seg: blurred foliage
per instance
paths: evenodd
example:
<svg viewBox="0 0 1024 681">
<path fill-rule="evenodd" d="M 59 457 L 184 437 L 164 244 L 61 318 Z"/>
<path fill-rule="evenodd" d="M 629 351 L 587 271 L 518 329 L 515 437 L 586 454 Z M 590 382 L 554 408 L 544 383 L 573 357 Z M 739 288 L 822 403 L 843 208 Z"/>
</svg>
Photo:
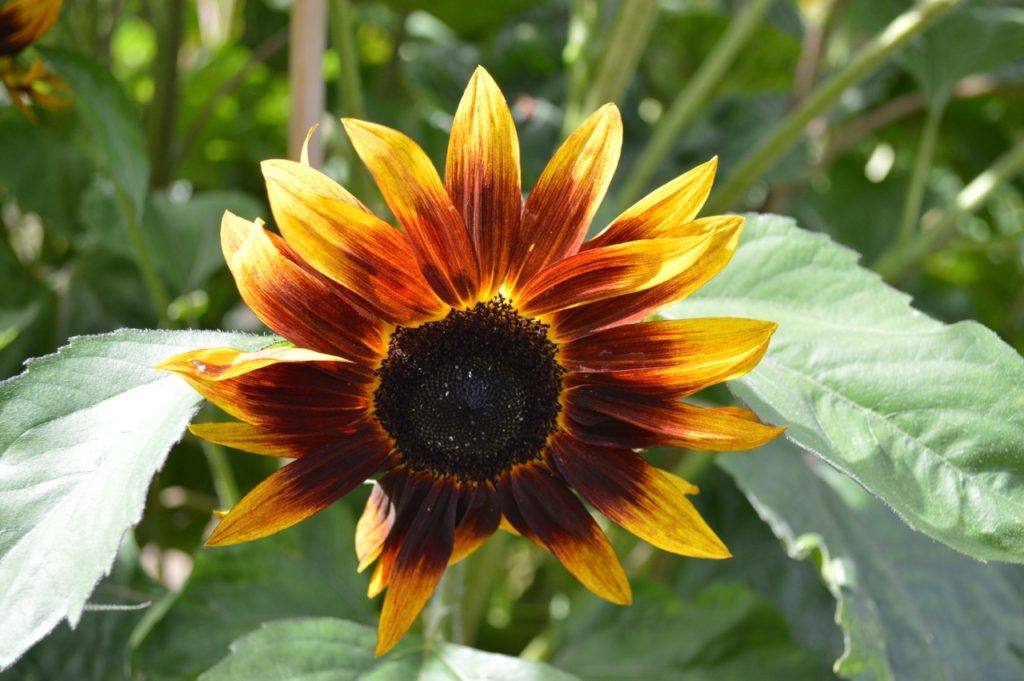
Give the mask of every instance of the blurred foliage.
<svg viewBox="0 0 1024 681">
<path fill-rule="evenodd" d="M 287 155 L 289 0 L 198 0 L 181 3 L 181 35 L 168 26 L 178 3 L 147 0 L 67 2 L 59 25 L 33 49 L 73 86 L 74 108 L 39 112 L 35 126 L 0 101 L 0 378 L 18 374 L 25 359 L 53 352 L 72 336 L 131 326 L 259 331 L 260 325 L 241 303 L 218 249 L 221 211 L 269 219 L 258 162 Z M 716 564 L 654 554 L 612 526 L 608 531 L 636 582 L 636 604 L 626 611 L 595 601 L 549 557 L 526 543 L 499 537 L 466 563 L 469 582 L 483 585 L 466 611 L 466 642 L 488 651 L 545 660 L 580 678 L 823 679 L 844 650 L 833 597 L 819 578 L 823 548 L 804 552 L 813 562 L 792 561 L 729 476 L 705 467 L 696 503 L 729 544 L 736 559 Z M 0 679 L 192 679 L 227 656 L 229 644 L 269 621 L 298 615 L 373 623 L 379 602 L 364 600 L 365 577 L 354 574 L 350 527 L 360 499 L 349 499 L 307 524 L 268 540 L 232 549 L 197 549 L 218 495 L 203 451 L 193 439 L 176 446 L 150 492 L 145 517 L 123 549 L 119 567 L 92 600 L 117 603 L 157 602 L 144 612 L 86 612 L 75 632 L 63 626 Z M 968 183 L 1024 137 L 1024 10 L 1018 2 L 987 0 L 965 4 L 844 95 L 734 208 L 780 212 L 857 250 L 869 265 L 899 247 L 898 226 L 929 109 L 942 116 L 924 186 L 921 229 L 934 225 Z M 530 188 L 561 137 L 566 106 L 579 96 L 567 75 L 577 66 L 591 75 L 605 50 L 616 0 L 504 0 L 491 2 L 355 1 L 354 41 L 366 118 L 400 129 L 418 141 L 441 168 L 453 112 L 474 66 L 484 64 L 508 96 L 520 135 L 524 187 Z M 685 133 L 673 141 L 650 188 L 717 154 L 722 177 L 788 113 L 910 3 L 897 0 L 777 0 Z M 957 217 L 954 234 L 892 278 L 925 312 L 947 323 L 976 318 L 1018 350 L 1024 350 L 1024 179 L 1001 184 L 980 211 Z M 747 3 L 736 0 L 660 0 L 658 17 L 620 104 L 626 126 L 622 166 L 594 226 L 601 227 L 623 207 L 616 193 L 672 102 Z M 350 114 L 333 33 L 324 63 L 328 113 L 320 126 L 327 150 L 324 170 L 380 209 L 380 200 L 351 155 L 336 117 Z M 893 516 L 871 499 L 860 500 L 819 470 L 800 470 L 820 492 L 822 505 L 859 504 L 853 517 L 866 525 Z M 580 53 L 565 50 L 570 19 L 588 6 L 597 12 Z M 231 452 L 233 470 L 243 490 L 259 479 L 270 462 Z M 1000 571 L 998 589 L 1024 591 L 1019 568 Z M 823 533 L 822 545 L 834 553 L 862 536 Z M 848 661 L 837 671 L 847 678 L 887 678 Z M 796 526 L 817 512 L 809 506 L 776 511 Z M 348 635 L 350 624 L 318 619 L 331 636 Z M 747 490 L 754 469 L 727 466 Z M 973 639 L 959 642 L 967 654 L 984 648 Z M 897 679 L 914 661 L 893 660 Z M 882 540 L 901 543 L 901 524 Z M 786 481 L 764 480 L 765 495 Z M 242 638 L 237 656 L 258 640 Z M 899 572 L 901 564 L 868 567 Z M 174 81 L 167 80 L 167 49 Z"/>
</svg>

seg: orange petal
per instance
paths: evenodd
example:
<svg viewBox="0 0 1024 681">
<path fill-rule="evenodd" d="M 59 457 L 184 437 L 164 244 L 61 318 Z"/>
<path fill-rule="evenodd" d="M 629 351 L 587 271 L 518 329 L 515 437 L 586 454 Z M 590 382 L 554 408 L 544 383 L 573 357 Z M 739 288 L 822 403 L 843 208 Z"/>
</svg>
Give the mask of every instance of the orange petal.
<svg viewBox="0 0 1024 681">
<path fill-rule="evenodd" d="M 680 228 L 695 218 L 705 202 L 711 189 L 717 167 L 717 156 L 657 189 L 625 211 L 603 232 L 583 245 L 584 249 L 599 247 L 636 240 L 660 238 L 678 237 Z"/>
<path fill-rule="evenodd" d="M 500 491 L 502 511 L 510 522 L 520 533 L 550 550 L 559 560 L 581 583 L 598 596 L 617 604 L 631 603 L 631 590 L 623 569 L 604 534 L 587 511 L 561 480 L 545 464 L 528 464 L 517 467 L 500 484 Z"/>
<path fill-rule="evenodd" d="M 256 454 L 279 457 L 298 458 L 325 445 L 343 435 L 319 432 L 303 433 L 282 433 L 269 430 L 243 422 L 213 422 L 189 425 L 189 430 L 196 436 L 213 443 Z"/>
<path fill-rule="evenodd" d="M 383 486 L 378 482 L 374 482 L 372 490 L 356 527 L 355 536 L 355 544 L 356 554 L 359 561 L 357 571 L 362 572 L 380 555 L 382 548 L 395 519 L 395 507 L 390 497 Z"/>
<path fill-rule="evenodd" d="M 361 307 L 355 296 L 306 265 L 280 238 L 264 229 L 261 225 L 226 212 L 222 220 L 221 237 L 223 251 L 242 298 L 258 318 L 271 329 L 299 346 L 319 350 L 372 365 L 383 355 L 387 343 L 384 322 Z"/>
<path fill-rule="evenodd" d="M 355 149 L 374 177 L 387 203 L 406 231 L 423 273 L 440 298 L 454 308 L 476 303 L 480 284 L 478 267 L 469 232 L 429 159 L 416 143 L 401 133 L 386 127 L 353 119 L 343 119 L 344 126 Z"/>
<path fill-rule="evenodd" d="M 589 446 L 564 433 L 558 433 L 551 440 L 549 450 L 559 472 L 588 501 L 609 518 L 644 540 L 661 549 L 682 555 L 706 558 L 727 558 L 731 554 L 673 481 L 638 455 L 627 449 L 612 449 Z"/>
<path fill-rule="evenodd" d="M 518 264 L 509 277 L 508 288 L 514 292 L 549 264 L 577 252 L 608 187 L 618 161 L 622 142 L 622 124 L 618 109 L 612 104 L 607 104 L 591 115 L 560 147 L 542 173 L 524 206 L 521 232 L 513 262 Z"/>
<path fill-rule="evenodd" d="M 523 315 L 536 316 L 654 287 L 667 282 L 696 263 L 712 242 L 711 234 L 694 237 L 629 242 L 578 253 L 553 264 L 531 279 L 521 291 L 515 302 Z"/>
<path fill-rule="evenodd" d="M 680 229 L 678 236 L 694 236 L 711 233 L 712 240 L 702 257 L 691 267 L 668 281 L 652 288 L 557 312 L 548 320 L 551 326 L 550 337 L 556 342 L 566 342 L 606 328 L 640 321 L 669 305 L 681 300 L 707 282 L 725 267 L 737 247 L 743 223 L 742 216 L 726 216 L 702 219 L 692 222 Z"/>
<path fill-rule="evenodd" d="M 322 510 L 346 494 L 378 470 L 387 458 L 390 447 L 390 439 L 374 424 L 365 422 L 353 433 L 335 443 L 286 465 L 266 479 L 250 492 L 223 518 L 207 541 L 208 546 L 229 545 L 265 537 L 287 528 Z"/>
<path fill-rule="evenodd" d="M 430 597 L 448 564 L 453 548 L 458 490 L 447 480 L 437 480 L 428 492 L 419 513 L 415 515 L 407 532 L 402 540 L 380 616 L 376 654 L 381 656 L 396 645 L 414 621 Z"/>
<path fill-rule="evenodd" d="M 422 275 L 412 248 L 404 234 L 353 202 L 348 193 L 320 172 L 292 161 L 274 160 L 263 162 L 262 166 L 272 210 L 277 224 L 288 243 L 302 258 L 323 273 L 357 294 L 375 311 L 391 323 L 407 325 L 438 317 L 445 309 Z"/>
<path fill-rule="evenodd" d="M 620 326 L 605 330 L 565 344 L 559 353 L 559 363 L 573 371 L 571 378 L 574 383 L 602 383 L 620 387 L 680 397 L 717 383 L 733 379 L 751 370 L 766 352 L 771 335 L 777 327 L 776 323 L 736 318 L 713 318 L 706 319 L 666 320 Z"/>
<path fill-rule="evenodd" d="M 682 402 L 654 398 L 624 391 L 586 386 L 570 390 L 569 400 L 583 407 L 626 423 L 657 436 L 658 444 L 713 451 L 743 451 L 761 446 L 782 434 L 785 429 L 763 424 L 750 409 L 734 407 L 700 407 Z M 650 441 L 632 446 L 651 446 Z"/>
<path fill-rule="evenodd" d="M 518 233 L 522 207 L 519 148 L 515 127 L 503 95 L 493 79 L 482 67 L 478 67 L 471 78 L 455 116 L 448 148 L 445 179 L 445 186 L 454 204 L 461 214 L 472 239 L 480 265 L 482 298 L 490 298 L 504 280 L 510 268 L 511 249 Z"/>
<path fill-rule="evenodd" d="M 229 348 L 216 348 L 187 352 L 171 358 L 154 368 L 179 374 L 198 392 L 233 416 L 268 430 L 287 433 L 338 432 L 364 417 L 372 406 L 371 389 L 374 374 L 369 370 L 333 357 L 331 361 L 312 361 L 308 358 L 315 353 L 294 348 L 276 348 L 274 352 L 248 353 Z"/>
<path fill-rule="evenodd" d="M 449 564 L 457 563 L 470 555 L 486 541 L 498 528 L 501 516 L 497 503 L 494 488 L 488 484 L 482 483 L 474 489 L 464 489 L 462 503 L 460 507 L 460 518 L 456 528 L 453 549 Z"/>
<path fill-rule="evenodd" d="M 63 0 L 9 0 L 0 10 L 0 55 L 12 55 L 19 52 L 51 29 L 58 20 Z"/>
</svg>

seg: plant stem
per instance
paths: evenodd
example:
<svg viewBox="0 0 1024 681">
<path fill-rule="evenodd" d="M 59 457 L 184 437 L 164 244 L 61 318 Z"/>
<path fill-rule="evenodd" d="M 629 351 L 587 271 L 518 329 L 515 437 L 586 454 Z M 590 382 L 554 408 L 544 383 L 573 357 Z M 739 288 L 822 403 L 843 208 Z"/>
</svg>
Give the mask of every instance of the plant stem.
<svg viewBox="0 0 1024 681">
<path fill-rule="evenodd" d="M 334 0 L 331 9 L 331 34 L 332 42 L 339 58 L 341 71 L 338 83 L 338 97 L 342 115 L 361 119 L 366 117 L 359 67 L 359 59 L 354 40 L 355 25 L 353 9 L 350 0 Z M 346 139 L 344 143 L 344 151 L 349 171 L 349 187 L 355 195 L 367 202 L 373 191 L 369 175 L 351 145 Z"/>
<path fill-rule="evenodd" d="M 936 143 L 938 137 L 944 105 L 933 105 L 928 108 L 924 127 L 922 131 L 904 204 L 899 231 L 899 243 L 904 246 L 910 243 L 918 225 L 929 173 L 932 165 Z"/>
<path fill-rule="evenodd" d="M 619 194 L 619 200 L 622 205 L 629 205 L 637 199 L 667 155 L 673 150 L 682 132 L 701 109 L 737 56 L 753 35 L 763 16 L 775 0 L 751 0 L 732 21 L 684 88 L 676 97 L 669 109 L 658 122 L 649 141 L 641 153 L 628 180 Z"/>
<path fill-rule="evenodd" d="M 232 508 L 240 498 L 239 488 L 224 449 L 220 446 L 199 438 L 200 445 L 207 459 L 217 495 L 220 502 L 224 508 Z"/>
<path fill-rule="evenodd" d="M 603 55 L 596 69 L 580 113 L 581 118 L 607 102 L 619 102 L 625 92 L 648 45 L 648 39 L 653 28 L 658 14 L 657 0 L 629 0 L 620 2 L 615 18 L 606 40 Z M 565 132 L 575 128 L 579 121 L 571 121 L 567 118 Z"/>
<path fill-rule="evenodd" d="M 718 213 L 732 208 L 745 192 L 793 146 L 803 133 L 808 123 L 826 111 L 850 86 L 862 80 L 880 67 L 910 39 L 933 24 L 963 0 L 920 0 L 912 9 L 898 16 L 877 36 L 860 49 L 849 64 L 837 74 L 817 88 L 802 105 L 782 120 L 752 152 L 745 157 L 709 203 L 709 212 Z"/>
<path fill-rule="evenodd" d="M 185 4 L 183 0 L 172 0 L 160 4 L 157 45 L 157 54 L 154 66 L 155 91 L 149 110 L 148 145 L 151 164 L 150 187 L 159 188 L 166 186 L 170 181 L 174 158 L 173 143 L 176 116 L 178 108 L 177 86 L 178 82 L 178 57 L 183 34 Z"/>
<path fill-rule="evenodd" d="M 298 160 L 310 127 L 319 121 L 324 112 L 323 59 L 325 50 L 327 11 L 326 0 L 295 0 L 291 15 L 289 49 L 289 73 L 291 106 L 289 120 L 288 155 L 291 160 Z M 309 162 L 315 168 L 320 168 L 323 160 L 323 146 L 321 137 L 314 137 L 309 146 Z"/>
<path fill-rule="evenodd" d="M 600 17 L 600 5 L 598 0 L 572 0 L 566 44 L 563 50 L 563 59 L 568 75 L 565 115 L 563 125 L 562 138 L 566 137 L 583 118 L 583 108 L 589 81 L 591 66 L 587 47 L 592 38 Z"/>
<path fill-rule="evenodd" d="M 156 313 L 161 328 L 169 328 L 171 324 L 168 314 L 168 308 L 170 304 L 170 297 L 149 255 L 143 238 L 139 214 L 130 198 L 121 187 L 115 185 L 115 195 L 135 258 L 135 262 L 139 269 L 145 288 Z"/>
<path fill-rule="evenodd" d="M 905 248 L 898 248 L 881 257 L 874 267 L 890 283 L 902 278 L 928 254 L 934 250 L 954 233 L 957 219 L 978 209 L 988 200 L 994 190 L 1024 169 L 1024 139 L 1020 139 L 1011 149 L 975 178 L 958 194 L 953 204 L 932 227 L 922 232 Z"/>
<path fill-rule="evenodd" d="M 448 567 L 423 613 L 423 636 L 428 649 L 433 648 L 438 642 L 446 640 L 459 644 L 465 644 L 465 631 L 460 604 L 463 597 L 465 577 L 465 560 L 455 565 Z"/>
</svg>

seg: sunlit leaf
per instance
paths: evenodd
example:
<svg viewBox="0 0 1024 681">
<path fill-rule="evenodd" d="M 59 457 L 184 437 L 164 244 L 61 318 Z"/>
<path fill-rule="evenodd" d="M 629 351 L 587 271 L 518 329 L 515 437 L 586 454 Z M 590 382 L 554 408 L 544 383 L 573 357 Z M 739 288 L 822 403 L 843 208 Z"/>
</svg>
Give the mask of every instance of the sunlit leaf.
<svg viewBox="0 0 1024 681">
<path fill-rule="evenodd" d="M 1009 575 L 1020 568 L 976 562 L 908 529 L 888 508 L 846 477 L 785 442 L 777 442 L 751 454 L 720 456 L 719 463 L 733 476 L 794 557 L 813 557 L 826 584 L 838 600 L 837 620 L 846 633 L 846 651 L 836 666 L 842 677 L 859 680 L 1024 679 L 1024 621 L 1020 616 L 1024 602 Z"/>
<path fill-rule="evenodd" d="M 200 396 L 179 379 L 150 369 L 154 364 L 176 353 L 195 347 L 230 345 L 254 349 L 268 342 L 266 338 L 227 333 L 127 331 L 77 339 L 54 355 L 32 361 L 25 373 L 0 384 L 0 579 L 0 667 L 6 667 L 66 617 L 74 625 L 97 581 L 109 570 L 124 532 L 139 520 L 149 482 L 200 403 Z"/>
<path fill-rule="evenodd" d="M 884 285 L 876 275 L 858 266 L 856 253 L 831 243 L 828 238 L 798 229 L 791 219 L 774 216 L 750 216 L 743 242 L 728 268 L 697 295 L 669 310 L 670 317 L 741 316 L 773 320 L 780 323 L 767 355 L 753 373 L 730 384 L 734 391 L 766 420 L 788 426 L 787 436 L 849 474 L 895 509 L 912 526 L 974 557 L 1024 563 L 1024 360 L 987 328 L 970 321 L 946 326 L 910 308 L 907 296 Z"/>
<path fill-rule="evenodd" d="M 200 677 L 201 681 L 290 681 L 297 679 L 329 679 L 339 681 L 363 679 L 398 680 L 463 681 L 469 679 L 500 679 L 504 681 L 572 681 L 575 677 L 546 665 L 441 642 L 428 647 L 414 638 L 408 638 L 385 657 L 374 657 L 376 630 L 342 620 L 326 618 L 310 618 L 270 622 L 235 642 L 228 657 Z"/>
</svg>

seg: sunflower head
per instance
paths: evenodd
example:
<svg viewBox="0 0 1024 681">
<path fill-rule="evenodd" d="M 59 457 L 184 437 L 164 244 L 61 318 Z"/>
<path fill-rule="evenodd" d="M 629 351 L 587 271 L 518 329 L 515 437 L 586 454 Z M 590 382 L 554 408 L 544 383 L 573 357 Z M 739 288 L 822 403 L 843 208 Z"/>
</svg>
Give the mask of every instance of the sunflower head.
<svg viewBox="0 0 1024 681">
<path fill-rule="evenodd" d="M 765 353 L 774 323 L 743 319 L 642 320 L 686 296 L 723 269 L 736 247 L 743 220 L 736 216 L 697 217 L 715 176 L 715 158 L 663 186 L 620 215 L 594 239 L 584 240 L 618 161 L 623 127 L 613 104 L 597 110 L 559 148 L 523 202 L 515 126 L 503 96 L 484 69 L 476 70 L 455 116 L 443 180 L 418 145 L 396 130 L 361 121 L 343 121 L 355 148 L 375 179 L 401 228 L 385 223 L 342 187 L 304 163 L 276 160 L 262 164 L 278 235 L 262 225 L 227 213 L 222 224 L 223 251 L 243 298 L 259 318 L 291 344 L 251 354 L 228 348 L 197 350 L 168 359 L 159 368 L 178 373 L 237 420 L 191 427 L 202 438 L 251 452 L 295 459 L 260 484 L 222 518 L 207 544 L 219 545 L 257 539 L 298 523 L 369 479 L 373 489 L 357 527 L 355 547 L 361 570 L 376 562 L 369 589 L 371 597 L 385 590 L 377 653 L 391 649 L 413 622 L 448 565 L 468 555 L 501 526 L 545 548 L 594 593 L 616 603 L 630 602 L 630 587 L 606 537 L 580 499 L 656 547 L 689 557 L 724 558 L 730 553 L 687 499 L 696 487 L 650 464 L 635 450 L 665 445 L 704 450 L 738 450 L 759 446 L 781 433 L 746 409 L 699 407 L 682 398 L 751 370 Z"/>
<path fill-rule="evenodd" d="M 11 0 L 0 7 L 0 55 L 15 55 L 51 29 L 58 19 L 63 0 Z"/>
</svg>

